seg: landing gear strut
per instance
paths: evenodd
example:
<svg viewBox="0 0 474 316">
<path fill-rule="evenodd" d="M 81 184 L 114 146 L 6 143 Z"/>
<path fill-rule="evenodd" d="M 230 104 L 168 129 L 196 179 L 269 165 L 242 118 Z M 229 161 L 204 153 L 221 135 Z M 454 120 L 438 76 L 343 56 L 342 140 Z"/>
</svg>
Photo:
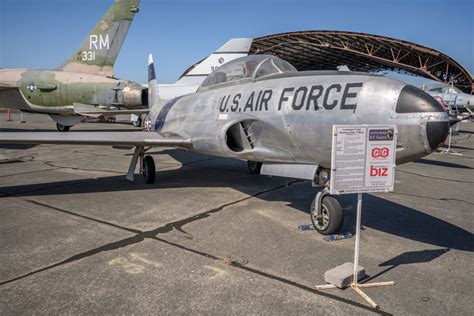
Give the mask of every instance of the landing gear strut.
<svg viewBox="0 0 474 316">
<path fill-rule="evenodd" d="M 72 126 L 66 126 L 59 123 L 56 123 L 57 130 L 61 132 L 65 132 L 69 131 Z"/>
<path fill-rule="evenodd" d="M 341 227 L 343 222 L 343 215 L 341 206 L 339 202 L 333 197 L 329 196 L 329 193 L 326 186 L 322 191 L 318 192 L 315 198 L 311 203 L 310 212 L 312 222 L 315 228 L 320 234 L 324 235 L 328 235 L 336 233 Z"/>
<path fill-rule="evenodd" d="M 134 176 L 136 165 L 140 159 L 140 172 L 144 179 L 145 183 L 150 184 L 154 183 L 156 178 L 156 169 L 153 157 L 148 155 L 144 156 L 145 152 L 150 148 L 146 149 L 143 147 L 139 146 L 135 148 L 134 153 L 131 161 L 129 167 L 127 174 L 126 179 L 130 181 L 134 181 Z"/>
<path fill-rule="evenodd" d="M 250 173 L 253 174 L 260 174 L 262 166 L 262 162 L 252 161 L 248 160 L 250 161 L 247 161 L 248 168 Z"/>
<path fill-rule="evenodd" d="M 133 126 L 136 127 L 141 127 L 142 123 L 142 119 L 140 115 L 137 120 L 133 121 Z"/>
</svg>

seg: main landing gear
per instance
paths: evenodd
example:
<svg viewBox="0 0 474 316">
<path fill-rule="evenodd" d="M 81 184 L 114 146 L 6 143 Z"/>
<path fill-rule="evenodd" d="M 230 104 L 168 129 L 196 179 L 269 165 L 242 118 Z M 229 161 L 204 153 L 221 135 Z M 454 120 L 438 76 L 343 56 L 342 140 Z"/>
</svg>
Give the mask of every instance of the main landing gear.
<svg viewBox="0 0 474 316">
<path fill-rule="evenodd" d="M 144 179 L 145 183 L 150 184 L 154 183 L 156 178 L 156 170 L 154 160 L 152 156 L 147 155 L 142 159 L 141 170 L 142 175 Z"/>
<path fill-rule="evenodd" d="M 140 116 L 139 115 L 138 119 L 133 121 L 133 126 L 136 127 L 141 127 L 142 125 L 142 117 Z"/>
<path fill-rule="evenodd" d="M 72 126 L 66 126 L 59 123 L 56 123 L 56 127 L 58 131 L 62 132 L 66 132 L 69 131 Z"/>
<path fill-rule="evenodd" d="M 253 174 L 260 174 L 262 166 L 262 162 L 252 161 L 248 160 L 250 161 L 247 161 L 248 168 L 250 173 Z"/>
<path fill-rule="evenodd" d="M 145 149 L 144 147 L 139 146 L 135 148 L 134 153 L 131 161 L 129 167 L 127 174 L 126 179 L 130 181 L 134 181 L 134 176 L 136 165 L 140 159 L 140 171 L 146 184 L 150 184 L 154 183 L 156 179 L 156 169 L 153 157 L 148 155 L 145 156 L 145 152 L 150 148 Z"/>
</svg>

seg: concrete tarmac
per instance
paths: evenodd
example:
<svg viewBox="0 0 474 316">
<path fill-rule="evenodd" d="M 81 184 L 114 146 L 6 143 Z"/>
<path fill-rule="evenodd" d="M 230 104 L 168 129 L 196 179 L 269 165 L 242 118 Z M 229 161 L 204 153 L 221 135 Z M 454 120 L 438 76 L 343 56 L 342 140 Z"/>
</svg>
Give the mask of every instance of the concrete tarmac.
<svg viewBox="0 0 474 316">
<path fill-rule="evenodd" d="M 396 286 L 366 290 L 367 294 L 381 306 L 375 311 L 352 290 L 314 291 L 314 285 L 324 284 L 323 272 L 353 259 L 354 238 L 326 243 L 316 231 L 298 231 L 298 225 L 310 223 L 308 208 L 317 190 L 307 181 L 249 174 L 244 161 L 205 156 L 170 148 L 152 150 L 157 168 L 157 183 L 145 185 L 139 175 L 134 183 L 124 180 L 132 151 L 94 146 L 0 145 L 0 314 L 232 314 L 376 314 L 471 315 L 474 284 L 474 169 L 474 123 L 461 123 L 460 134 L 453 137 L 453 149 L 463 156 L 434 153 L 418 161 L 397 167 L 395 192 L 364 195 L 360 263 L 368 272 L 370 282 L 395 281 Z M 19 129 L 27 131 L 55 130 L 55 123 L 46 116 L 25 114 L 27 123 L 19 124 L 19 114 L 13 114 L 13 122 L 7 122 L 1 116 L 0 133 Z M 354 233 L 356 195 L 338 196 L 344 210 L 345 219 L 342 231 Z M 80 130 L 135 130 L 132 125 L 123 124 L 88 123 L 73 127 L 70 133 Z"/>
</svg>

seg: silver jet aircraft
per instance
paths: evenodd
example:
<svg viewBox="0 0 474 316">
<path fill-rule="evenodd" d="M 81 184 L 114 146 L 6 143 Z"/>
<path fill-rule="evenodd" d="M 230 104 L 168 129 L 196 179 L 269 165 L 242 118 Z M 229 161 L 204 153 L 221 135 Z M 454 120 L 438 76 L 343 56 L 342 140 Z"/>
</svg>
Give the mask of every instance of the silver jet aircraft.
<svg viewBox="0 0 474 316">
<path fill-rule="evenodd" d="M 0 133 L 0 143 L 116 145 L 135 147 L 134 153 L 128 170 L 127 179 L 132 180 L 138 160 L 142 175 L 147 183 L 155 182 L 155 166 L 153 158 L 145 153 L 152 147 L 176 147 L 204 154 L 248 160 L 249 172 L 311 180 L 320 185 L 326 185 L 330 175 L 332 126 L 336 124 L 360 124 L 397 125 L 398 133 L 396 162 L 400 164 L 416 160 L 428 154 L 446 138 L 449 128 L 449 117 L 437 101 L 421 90 L 394 79 L 362 73 L 342 71 L 310 71 L 300 72 L 287 62 L 277 57 L 265 55 L 254 55 L 236 59 L 223 65 L 207 77 L 196 92 L 164 102 L 160 97 L 152 59 L 149 59 L 149 100 L 153 106 L 145 121 L 146 132 L 78 132 L 63 134 L 43 132 L 27 133 Z M 333 197 L 325 195 L 320 203 L 313 202 L 310 210 L 313 223 L 321 234 L 330 234 L 336 232 L 342 224 L 342 212 L 340 204 Z"/>
<path fill-rule="evenodd" d="M 462 111 L 467 109 L 474 110 L 474 96 L 463 92 L 457 88 L 453 86 L 443 84 L 433 86 L 425 85 L 421 88 L 426 92 L 432 96 L 445 106 L 451 109 L 458 111 Z"/>
</svg>

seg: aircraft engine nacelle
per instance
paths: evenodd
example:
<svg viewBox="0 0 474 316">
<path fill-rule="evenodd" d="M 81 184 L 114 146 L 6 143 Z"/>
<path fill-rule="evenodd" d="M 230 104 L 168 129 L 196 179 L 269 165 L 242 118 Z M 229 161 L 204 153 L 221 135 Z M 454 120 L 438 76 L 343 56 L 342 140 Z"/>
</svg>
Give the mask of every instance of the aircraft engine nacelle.
<svg viewBox="0 0 474 316">
<path fill-rule="evenodd" d="M 122 98 L 122 103 L 125 108 L 129 109 L 144 108 L 142 107 L 148 108 L 148 89 L 136 83 L 132 82 L 126 82 L 125 87 L 121 90 Z"/>
</svg>

